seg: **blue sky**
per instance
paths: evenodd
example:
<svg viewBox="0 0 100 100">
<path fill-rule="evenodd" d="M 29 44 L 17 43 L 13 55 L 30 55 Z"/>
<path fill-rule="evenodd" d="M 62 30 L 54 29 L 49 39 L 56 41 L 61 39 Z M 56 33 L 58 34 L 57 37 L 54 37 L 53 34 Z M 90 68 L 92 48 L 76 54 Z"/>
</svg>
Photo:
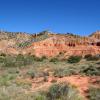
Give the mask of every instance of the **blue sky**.
<svg viewBox="0 0 100 100">
<path fill-rule="evenodd" d="M 39 32 L 45 30 L 49 30 L 55 32 L 63 33 L 70 32 L 82 35 L 87 35 L 97 30 L 100 30 L 100 0 L 0 0 L 0 29 L 3 29 L 8 31 L 19 32 L 17 31 L 24 32 L 32 33 Z"/>
</svg>

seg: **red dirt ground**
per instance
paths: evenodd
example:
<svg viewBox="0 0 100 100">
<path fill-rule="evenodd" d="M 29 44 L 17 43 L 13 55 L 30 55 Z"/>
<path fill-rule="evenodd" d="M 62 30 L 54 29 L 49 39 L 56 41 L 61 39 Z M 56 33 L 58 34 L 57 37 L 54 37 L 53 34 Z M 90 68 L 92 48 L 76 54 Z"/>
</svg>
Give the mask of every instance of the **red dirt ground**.
<svg viewBox="0 0 100 100">
<path fill-rule="evenodd" d="M 91 85 L 100 87 L 100 84 L 96 84 L 96 80 L 99 80 L 100 82 L 100 77 L 99 76 L 93 77 L 84 76 L 76 75 L 71 75 L 73 76 L 69 76 L 61 78 L 53 77 L 49 76 L 48 79 L 48 81 L 46 82 L 43 81 L 43 77 L 34 79 L 32 81 L 32 91 L 46 90 L 53 84 L 52 81 L 54 80 L 58 81 L 56 82 L 59 83 L 64 82 L 69 83 L 74 86 L 77 87 L 77 88 L 82 96 L 86 97 L 89 85 L 90 86 Z"/>
</svg>

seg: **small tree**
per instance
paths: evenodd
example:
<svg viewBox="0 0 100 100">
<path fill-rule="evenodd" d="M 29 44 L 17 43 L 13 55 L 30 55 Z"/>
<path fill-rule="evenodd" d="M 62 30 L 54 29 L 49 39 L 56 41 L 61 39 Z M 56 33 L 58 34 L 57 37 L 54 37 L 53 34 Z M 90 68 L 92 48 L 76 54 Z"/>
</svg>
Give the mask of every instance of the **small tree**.
<svg viewBox="0 0 100 100">
<path fill-rule="evenodd" d="M 51 100 L 57 100 L 61 98 L 61 96 L 63 96 L 67 95 L 69 88 L 67 84 L 63 83 L 61 84 L 54 84 L 49 88 L 49 92 L 47 93 L 47 97 Z"/>
<path fill-rule="evenodd" d="M 51 60 L 50 58 L 50 62 L 53 62 L 55 63 L 59 60 L 56 58 L 52 58 Z"/>
<path fill-rule="evenodd" d="M 24 55 L 20 54 L 18 56 L 17 54 L 16 61 L 16 65 L 19 66 L 19 67 L 24 65 L 25 61 Z"/>
<path fill-rule="evenodd" d="M 0 56 L 6 57 L 6 54 L 5 53 L 1 53 Z"/>
<path fill-rule="evenodd" d="M 86 75 L 92 76 L 97 75 L 99 76 L 100 74 L 100 68 L 92 65 L 90 65 L 90 66 L 81 70 L 80 73 L 82 73 Z"/>
<path fill-rule="evenodd" d="M 90 54 L 88 54 L 83 57 L 86 59 L 87 59 L 93 56 Z"/>
<path fill-rule="evenodd" d="M 95 56 L 97 55 L 93 56 L 90 54 L 87 55 L 86 54 L 84 58 L 88 61 L 94 61 L 99 60 L 99 56 Z"/>
<path fill-rule="evenodd" d="M 76 63 L 81 62 L 79 61 L 83 58 L 80 56 L 70 56 L 67 61 L 69 62 L 67 63 Z"/>
</svg>

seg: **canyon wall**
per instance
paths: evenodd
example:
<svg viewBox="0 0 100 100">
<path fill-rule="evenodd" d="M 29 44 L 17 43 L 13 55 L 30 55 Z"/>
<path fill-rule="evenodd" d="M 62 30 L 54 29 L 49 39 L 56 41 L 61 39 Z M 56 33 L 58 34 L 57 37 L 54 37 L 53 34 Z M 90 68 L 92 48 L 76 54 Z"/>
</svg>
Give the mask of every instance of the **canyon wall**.
<svg viewBox="0 0 100 100">
<path fill-rule="evenodd" d="M 4 34 L 0 36 L 3 38 L 0 38 L 0 52 L 6 53 L 9 54 L 28 54 L 35 55 L 39 57 L 43 56 L 52 57 L 56 56 L 62 53 L 64 57 L 67 57 L 71 55 L 81 55 L 83 56 L 88 54 L 97 55 L 95 54 L 100 54 L 100 31 L 98 31 L 86 37 L 83 37 L 71 34 L 53 34 L 46 32 L 44 35 L 44 33 L 32 35 L 28 34 L 17 33 L 17 34 L 10 35 Z M 21 46 L 25 45 L 24 46 L 24 47 Z"/>
</svg>

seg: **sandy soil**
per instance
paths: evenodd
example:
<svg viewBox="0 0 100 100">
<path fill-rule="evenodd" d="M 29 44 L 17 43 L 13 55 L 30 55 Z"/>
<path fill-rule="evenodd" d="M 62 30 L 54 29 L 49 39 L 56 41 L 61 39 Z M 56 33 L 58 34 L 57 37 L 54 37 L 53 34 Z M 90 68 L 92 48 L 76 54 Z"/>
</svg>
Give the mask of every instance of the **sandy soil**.
<svg viewBox="0 0 100 100">
<path fill-rule="evenodd" d="M 99 80 L 100 82 L 100 77 L 99 76 L 93 77 L 84 76 L 76 75 L 71 75 L 73 76 L 69 76 L 61 78 L 53 77 L 49 76 L 48 79 L 48 81 L 46 82 L 43 81 L 43 77 L 39 78 L 36 78 L 32 80 L 32 90 L 33 92 L 43 90 L 47 90 L 53 83 L 51 82 L 55 80 L 55 82 L 56 80 L 58 84 L 59 83 L 64 82 L 69 83 L 74 86 L 77 87 L 77 88 L 82 96 L 86 97 L 88 91 L 88 87 L 91 85 L 97 86 L 100 87 L 100 84 L 96 84 L 96 81 Z"/>
</svg>

